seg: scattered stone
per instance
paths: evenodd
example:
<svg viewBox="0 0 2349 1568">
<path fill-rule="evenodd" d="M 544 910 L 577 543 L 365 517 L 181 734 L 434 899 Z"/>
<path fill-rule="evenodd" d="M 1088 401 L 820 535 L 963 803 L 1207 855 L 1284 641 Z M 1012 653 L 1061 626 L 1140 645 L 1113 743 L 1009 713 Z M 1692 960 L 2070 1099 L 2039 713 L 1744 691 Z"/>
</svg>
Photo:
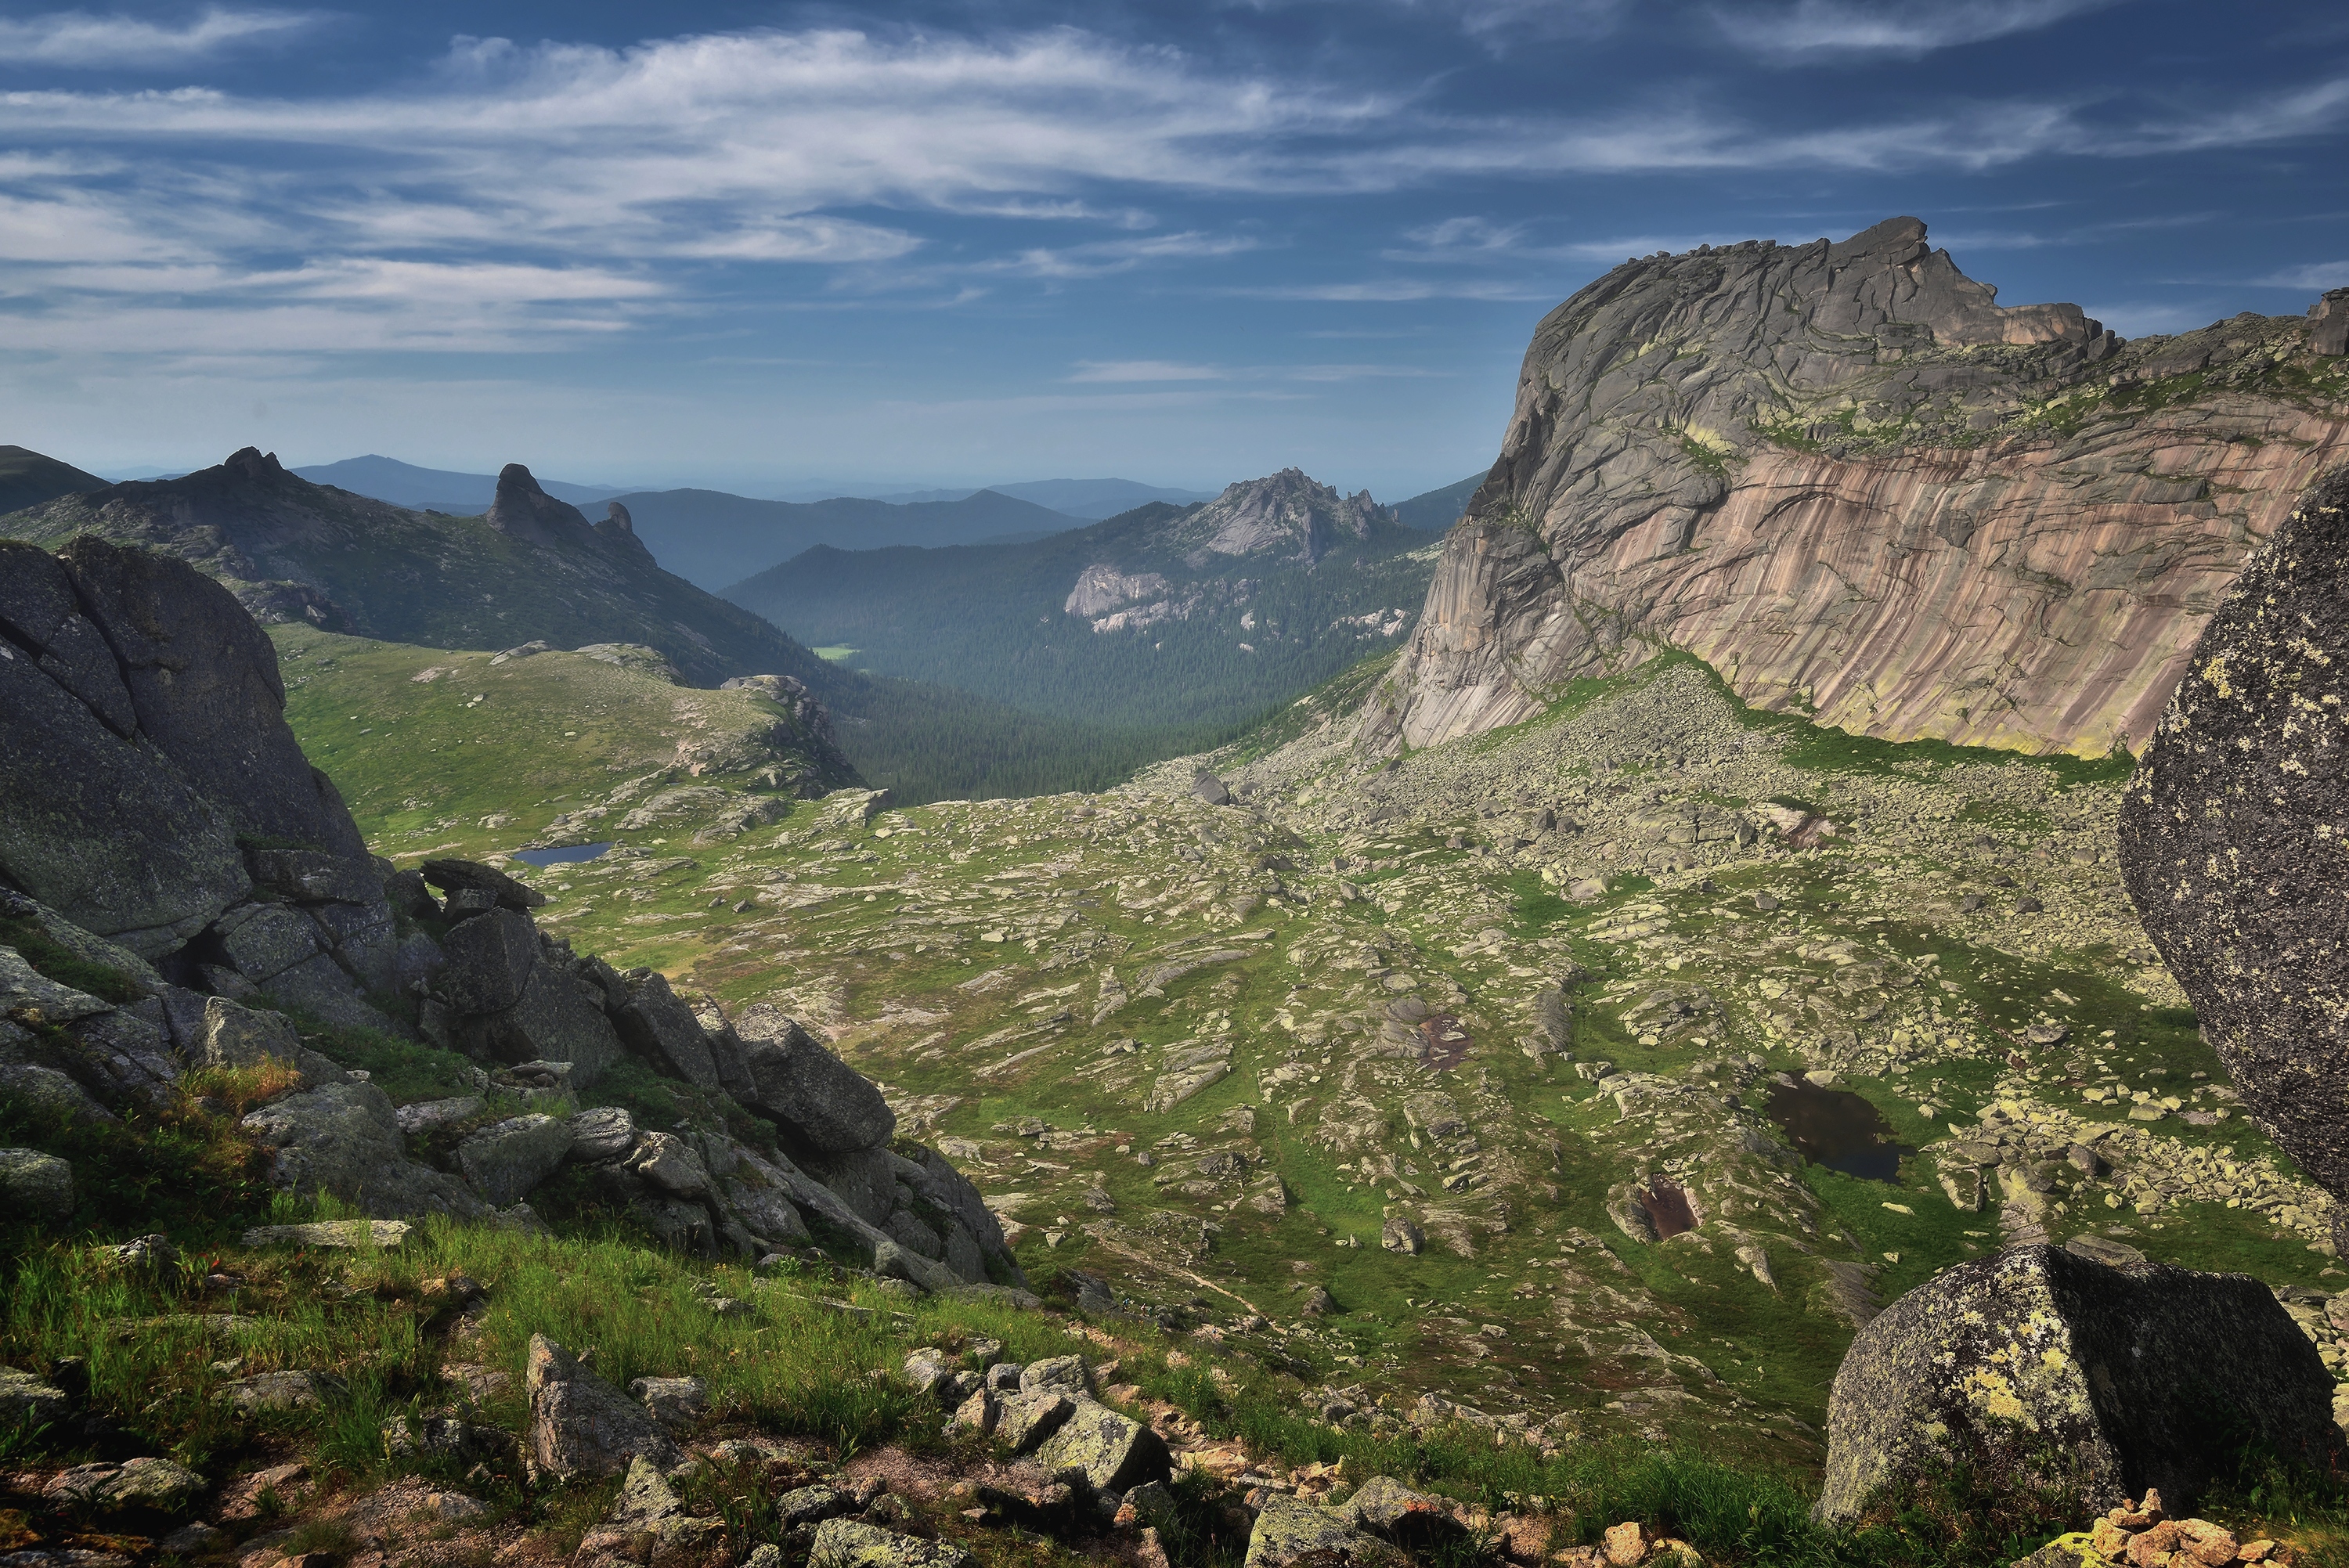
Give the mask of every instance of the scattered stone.
<svg viewBox="0 0 2349 1568">
<path fill-rule="evenodd" d="M 1016 1454 L 1026 1453 L 1047 1440 L 1075 1409 L 1075 1402 L 1064 1394 L 1052 1389 L 1019 1394 L 1000 1399 L 993 1434 Z"/>
<path fill-rule="evenodd" d="M 346 1390 L 342 1380 L 334 1374 L 297 1370 L 280 1370 L 234 1380 L 219 1388 L 215 1397 L 233 1407 L 240 1415 L 321 1408 L 329 1398 L 340 1397 Z"/>
<path fill-rule="evenodd" d="M 808 1568 L 968 1568 L 973 1559 L 959 1549 L 843 1518 L 834 1518 L 819 1524 L 808 1559 Z"/>
<path fill-rule="evenodd" d="M 26 1425 L 34 1427 L 51 1426 L 68 1416 L 71 1403 L 67 1393 L 42 1378 L 16 1369 L 0 1367 L 0 1429 L 12 1429 Z"/>
<path fill-rule="evenodd" d="M 1167 1479 L 1172 1457 L 1158 1432 L 1091 1399 L 1078 1399 L 1057 1430 L 1036 1449 L 1038 1463 L 1055 1476 L 1071 1468 L 1081 1470 L 1095 1493 L 1120 1492 L 1133 1485 Z"/>
<path fill-rule="evenodd" d="M 248 1250 L 278 1245 L 336 1249 L 394 1249 L 402 1245 L 415 1228 L 406 1221 L 334 1221 L 255 1227 L 244 1232 L 242 1242 Z"/>
<path fill-rule="evenodd" d="M 0 1150 L 0 1203 L 11 1213 L 26 1216 L 38 1222 L 63 1223 L 71 1218 L 75 1204 L 72 1166 L 67 1161 L 37 1150 L 18 1148 Z"/>
<path fill-rule="evenodd" d="M 1267 1495 L 1253 1524 L 1243 1568 L 1286 1568 L 1305 1559 L 1317 1568 L 1408 1568 L 1411 1557 L 1399 1548 L 1357 1527 L 1344 1512 L 1325 1510 L 1285 1494 Z"/>
<path fill-rule="evenodd" d="M 656 1421 L 670 1433 L 681 1435 L 692 1429 L 709 1416 L 710 1406 L 707 1387 L 702 1379 L 691 1377 L 643 1377 L 631 1380 L 626 1392 L 641 1402 Z"/>
<path fill-rule="evenodd" d="M 472 1134 L 458 1146 L 455 1156 L 460 1169 L 477 1191 L 492 1206 L 504 1207 L 518 1202 L 559 1167 L 570 1151 L 573 1134 L 567 1121 L 541 1114 L 530 1114 L 508 1119 Z"/>
<path fill-rule="evenodd" d="M 1048 1358 L 1030 1364 L 1019 1372 L 1019 1387 L 1021 1392 L 1057 1391 L 1075 1397 L 1091 1396 L 1094 1390 L 1090 1369 L 1081 1357 L 1072 1355 Z"/>
</svg>

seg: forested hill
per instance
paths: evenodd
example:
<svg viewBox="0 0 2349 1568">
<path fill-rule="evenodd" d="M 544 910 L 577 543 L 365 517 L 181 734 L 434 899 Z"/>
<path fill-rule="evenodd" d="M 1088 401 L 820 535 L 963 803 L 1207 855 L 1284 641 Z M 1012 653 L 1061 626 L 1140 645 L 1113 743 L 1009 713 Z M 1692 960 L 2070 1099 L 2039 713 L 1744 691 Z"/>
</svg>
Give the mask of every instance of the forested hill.
<svg viewBox="0 0 2349 1568">
<path fill-rule="evenodd" d="M 1433 542 L 1364 496 L 1348 499 L 1292 471 L 1237 486 L 1204 507 L 1152 503 L 1093 526 L 1021 545 L 853 551 L 819 547 L 726 590 L 726 595 L 813 645 L 847 648 L 856 668 L 962 687 L 1024 709 L 1119 726 L 1224 726 L 1244 720 L 1316 686 L 1368 654 L 1392 646 L 1413 624 L 1433 568 Z"/>
</svg>

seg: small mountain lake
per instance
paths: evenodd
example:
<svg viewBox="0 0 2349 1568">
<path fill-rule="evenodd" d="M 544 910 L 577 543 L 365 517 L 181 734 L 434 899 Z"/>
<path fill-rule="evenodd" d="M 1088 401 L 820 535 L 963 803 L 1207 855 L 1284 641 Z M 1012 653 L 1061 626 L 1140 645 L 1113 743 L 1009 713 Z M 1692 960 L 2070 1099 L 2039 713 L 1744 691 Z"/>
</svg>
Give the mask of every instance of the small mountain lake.
<svg viewBox="0 0 2349 1568">
<path fill-rule="evenodd" d="M 1765 1109 L 1767 1116 L 1780 1126 L 1806 1161 L 1864 1179 L 1890 1182 L 1898 1181 L 1899 1160 L 1916 1150 L 1894 1142 L 1890 1125 L 1874 1105 L 1857 1092 L 1819 1087 L 1803 1078 L 1778 1081 L 1771 1089 Z"/>
<path fill-rule="evenodd" d="M 513 851 L 512 858 L 538 867 L 590 861 L 599 857 L 613 848 L 615 841 L 599 842 L 548 849 L 532 849 Z"/>
</svg>

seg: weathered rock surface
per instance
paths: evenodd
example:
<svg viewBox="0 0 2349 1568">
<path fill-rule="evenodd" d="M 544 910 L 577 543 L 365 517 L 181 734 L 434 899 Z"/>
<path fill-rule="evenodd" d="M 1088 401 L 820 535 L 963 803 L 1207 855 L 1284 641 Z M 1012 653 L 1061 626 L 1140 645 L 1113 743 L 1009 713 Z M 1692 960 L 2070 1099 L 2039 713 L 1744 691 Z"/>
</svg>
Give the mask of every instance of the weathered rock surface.
<svg viewBox="0 0 2349 1568">
<path fill-rule="evenodd" d="M 641 1458 L 664 1473 L 673 1472 L 686 1463 L 686 1456 L 645 1409 L 608 1384 L 567 1350 L 543 1336 L 532 1336 L 525 1367 L 525 1389 L 530 1401 L 529 1455 L 542 1471 L 557 1478 L 613 1475 L 628 1470 L 631 1460 Z"/>
<path fill-rule="evenodd" d="M 72 1215 L 75 1201 L 72 1166 L 66 1161 L 33 1149 L 0 1149 L 0 1202 L 5 1202 L 9 1212 L 52 1222 L 61 1222 Z"/>
<path fill-rule="evenodd" d="M 809 1568 L 967 1568 L 973 1559 L 958 1548 L 903 1534 L 853 1520 L 834 1518 L 819 1524 L 808 1558 Z"/>
<path fill-rule="evenodd" d="M 2211 620 L 2124 799 L 2119 828 L 2122 874 L 2148 934 L 2192 1002 L 2203 1031 L 2260 1126 L 2335 1197 L 2349 1197 L 2349 1047 L 2336 999 L 2349 985 L 2349 880 L 2332 871 L 2349 829 L 2342 706 L 2349 686 L 2349 474 L 2343 470 L 2312 490 L 2250 565 Z"/>
<path fill-rule="evenodd" d="M 2284 1455 L 2323 1467 L 2339 1452 L 2343 1437 L 2332 1419 L 2332 1379 L 2312 1346 L 2267 1288 L 2247 1275 L 2205 1274 L 2151 1263 L 2113 1267 L 2041 1244 L 1959 1264 L 1893 1303 L 1859 1332 L 1837 1375 L 1830 1398 L 1826 1481 L 1815 1512 L 1828 1523 L 1852 1520 L 1881 1488 L 1899 1489 L 1954 1460 L 1970 1462 L 1984 1484 L 1999 1488 L 2037 1480 L 2078 1488 L 2084 1509 L 2106 1509 L 2151 1486 L 2185 1506 L 2236 1457 L 2241 1433 L 2255 1433 Z"/>
<path fill-rule="evenodd" d="M 1552 312 L 1535 333 L 1498 460 L 1451 535 L 1392 688 L 1365 714 L 1364 738 L 1379 748 L 1429 746 L 1530 717 L 1556 682 L 1639 663 L 1653 640 L 1702 656 L 1748 701 L 1874 735 L 2095 755 L 2144 742 L 2186 665 L 2188 650 L 2251 545 L 2275 530 L 2292 497 L 2340 455 L 2349 430 L 2340 409 L 2287 399 L 2262 379 L 2274 356 L 2327 351 L 2301 319 L 2239 317 L 2181 338 L 2126 346 L 2071 305 L 2000 306 L 1904 217 L 1837 243 L 1747 243 L 1628 262 Z M 2206 378 L 2192 397 L 2137 412 L 2128 388 L 2192 373 Z"/>
<path fill-rule="evenodd" d="M 1243 1568 L 1284 1568 L 1305 1558 L 1317 1564 L 1360 1565 L 1363 1568 L 1403 1568 L 1412 1561 L 1406 1552 L 1361 1529 L 1343 1511 L 1323 1509 L 1295 1498 L 1277 1494 L 1268 1498 L 1253 1524 Z"/>
<path fill-rule="evenodd" d="M 459 1145 L 455 1156 L 465 1177 L 491 1205 L 503 1208 L 520 1200 L 561 1165 L 572 1148 L 573 1136 L 568 1121 L 534 1113 L 508 1119 L 474 1134 Z"/>
<path fill-rule="evenodd" d="M 1077 1399 L 1057 1430 L 1037 1449 L 1037 1460 L 1045 1470 L 1055 1475 L 1069 1468 L 1081 1470 L 1095 1492 L 1122 1491 L 1135 1485 L 1168 1478 L 1172 1456 L 1157 1431 L 1090 1398 Z"/>
<path fill-rule="evenodd" d="M 774 1119 L 812 1154 L 841 1154 L 877 1148 L 886 1142 L 895 1129 L 895 1117 L 876 1087 L 813 1040 L 799 1024 L 767 1003 L 748 1007 L 735 1021 L 755 1088 L 745 1103 Z"/>
<path fill-rule="evenodd" d="M 277 1188 L 304 1197 L 326 1192 L 378 1219 L 413 1218 L 432 1212 L 461 1218 L 482 1218 L 486 1208 L 455 1178 L 408 1160 L 395 1109 L 383 1091 L 368 1083 L 345 1082 L 303 1091 L 251 1112 L 242 1124 L 272 1155 L 271 1178 Z"/>
</svg>

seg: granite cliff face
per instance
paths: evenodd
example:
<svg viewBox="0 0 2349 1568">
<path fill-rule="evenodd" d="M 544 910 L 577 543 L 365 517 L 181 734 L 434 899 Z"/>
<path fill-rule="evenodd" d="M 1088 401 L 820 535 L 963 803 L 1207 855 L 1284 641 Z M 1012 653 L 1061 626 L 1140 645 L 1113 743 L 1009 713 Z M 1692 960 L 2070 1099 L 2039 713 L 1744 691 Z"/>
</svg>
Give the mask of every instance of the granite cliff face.
<svg viewBox="0 0 2349 1568">
<path fill-rule="evenodd" d="M 1501 455 L 1447 542 L 1416 634 L 1363 721 L 1372 748 L 1430 745 L 1527 718 L 1560 681 L 1627 668 L 1662 645 L 1702 656 L 1748 701 L 1878 736 L 2094 755 L 2143 745 L 2182 671 L 2189 649 L 2247 555 L 2349 440 L 2349 384 L 2340 366 L 2349 299 L 2327 295 L 2305 319 L 2239 316 L 2186 336 L 2126 344 L 2068 304 L 2005 307 L 1927 242 L 1922 222 L 1900 217 L 1839 242 L 1785 247 L 1764 241 L 1629 262 L 1557 307 L 1536 331 Z"/>
</svg>

